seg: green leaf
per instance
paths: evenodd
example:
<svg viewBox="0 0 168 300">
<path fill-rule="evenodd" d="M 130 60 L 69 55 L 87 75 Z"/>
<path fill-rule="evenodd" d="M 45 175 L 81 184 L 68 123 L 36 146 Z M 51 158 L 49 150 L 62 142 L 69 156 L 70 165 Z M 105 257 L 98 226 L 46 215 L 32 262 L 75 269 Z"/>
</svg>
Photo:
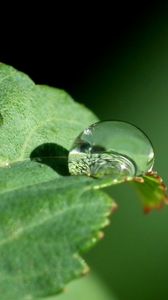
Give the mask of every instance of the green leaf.
<svg viewBox="0 0 168 300">
<path fill-rule="evenodd" d="M 0 156 L 0 295 L 3 295 L 3 300 L 30 300 L 40 297 L 54 295 L 63 289 L 66 283 L 87 272 L 88 267 L 80 255 L 96 243 L 102 236 L 101 229 L 109 223 L 108 217 L 111 211 L 116 205 L 109 196 L 100 189 L 121 182 L 113 180 L 109 177 L 96 180 L 92 178 L 79 176 L 73 177 L 68 175 L 68 152 L 74 140 L 82 130 L 97 120 L 93 113 L 80 104 L 76 103 L 63 91 L 45 86 L 35 85 L 28 76 L 7 65 L 0 64 L 0 135 L 1 139 Z M 134 178 L 135 183 L 141 193 L 146 210 L 160 207 L 160 203 L 166 202 L 165 188 L 155 174 L 148 174 L 142 178 Z"/>
<path fill-rule="evenodd" d="M 95 122 L 97 119 L 91 112 L 82 105 L 75 103 L 69 95 L 63 91 L 51 87 L 35 85 L 31 79 L 26 75 L 4 64 L 0 64 L 0 104 L 1 128 L 0 166 L 4 166 L 10 163 L 23 160 L 29 158 L 31 151 L 43 143 L 55 143 L 69 149 L 76 136 L 86 127 L 91 123 Z"/>
<path fill-rule="evenodd" d="M 24 74 L 8 66 L 0 64 L 0 135 L 1 139 L 0 156 L 0 294 L 3 300 L 20 299 L 27 300 L 54 294 L 60 291 L 67 282 L 87 272 L 88 268 L 86 264 L 80 256 L 81 252 L 90 248 L 102 236 L 100 229 L 109 223 L 108 219 L 113 203 L 109 196 L 98 189 L 109 184 L 109 180 L 96 180 L 84 177 L 74 177 L 68 176 L 67 163 L 67 157 L 68 151 L 75 137 L 86 127 L 95 121 L 96 117 L 82 105 L 76 103 L 63 91 L 45 86 L 37 86 Z"/>
<path fill-rule="evenodd" d="M 66 288 L 64 292 L 55 297 L 47 298 L 47 300 L 84 300 L 88 299 L 95 300 L 117 300 L 117 298 L 113 296 L 111 292 L 103 282 L 100 278 L 98 278 L 92 271 L 91 274 L 81 279 L 71 282 Z"/>
<path fill-rule="evenodd" d="M 166 191 L 167 189 L 161 177 L 155 172 L 150 172 L 141 178 L 136 178 L 134 179 L 134 183 L 136 186 L 138 190 L 143 203 L 144 211 L 145 213 L 149 213 L 150 211 L 154 209 L 158 209 L 162 208 L 164 204 L 168 204 L 168 197 Z"/>
<path fill-rule="evenodd" d="M 111 199 L 105 194 L 97 190 L 97 184 L 95 180 L 83 177 L 58 178 L 44 182 L 45 181 L 30 185 L 32 174 L 43 173 L 46 179 L 50 172 L 49 167 L 40 168 L 40 165 L 26 162 L 14 165 L 10 168 L 5 169 L 5 179 L 12 170 L 13 178 L 9 177 L 8 186 L 5 186 L 5 182 L 1 181 L 1 186 L 0 217 L 1 222 L 0 233 L 0 270 L 1 274 L 0 281 L 0 288 L 1 294 L 5 295 L 4 299 L 25 299 L 29 296 L 41 296 L 53 294 L 63 288 L 65 283 L 74 278 L 87 271 L 87 267 L 84 261 L 80 258 L 78 253 L 83 249 L 91 247 L 101 235 L 99 229 L 108 224 L 107 217 L 111 210 Z M 25 180 L 29 184 L 21 187 L 19 180 L 13 180 L 17 175 L 19 172 L 19 178 L 26 175 Z"/>
</svg>

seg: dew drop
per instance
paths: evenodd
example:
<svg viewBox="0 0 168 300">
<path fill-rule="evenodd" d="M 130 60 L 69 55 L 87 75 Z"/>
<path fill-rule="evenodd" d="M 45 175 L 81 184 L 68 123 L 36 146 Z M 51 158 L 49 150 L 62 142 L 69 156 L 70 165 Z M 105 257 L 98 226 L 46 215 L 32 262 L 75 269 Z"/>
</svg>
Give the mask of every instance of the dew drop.
<svg viewBox="0 0 168 300">
<path fill-rule="evenodd" d="M 69 170 L 72 175 L 85 175 L 97 178 L 103 177 L 108 175 L 112 176 L 112 179 L 117 182 L 136 176 L 140 176 L 153 169 L 154 157 L 154 153 L 152 145 L 149 139 L 142 131 L 132 124 L 120 121 L 102 121 L 91 125 L 91 126 L 83 131 L 76 139 L 70 151 L 68 160 Z"/>
</svg>

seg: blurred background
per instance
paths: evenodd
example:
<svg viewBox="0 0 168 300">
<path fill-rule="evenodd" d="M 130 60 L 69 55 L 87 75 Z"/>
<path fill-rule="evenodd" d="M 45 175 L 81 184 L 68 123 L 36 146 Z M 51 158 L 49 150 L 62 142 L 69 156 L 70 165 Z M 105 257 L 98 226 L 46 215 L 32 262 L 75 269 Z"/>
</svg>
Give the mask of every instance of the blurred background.
<svg viewBox="0 0 168 300">
<path fill-rule="evenodd" d="M 168 63 L 168 4 L 159 2 L 137 4 L 125 3 L 111 4 L 111 6 L 87 7 L 81 4 L 72 15 L 66 6 L 62 9 L 49 7 L 49 13 L 47 10 L 42 14 L 29 7 L 31 13 L 25 26 L 24 14 L 17 19 L 16 29 L 11 26 L 6 34 L 7 42 L 1 43 L 0 52 L 0 60 L 15 67 L 28 74 L 37 83 L 46 84 L 64 89 L 69 92 L 76 101 L 83 103 L 95 112 L 100 119 L 119 119 L 133 123 L 145 131 L 154 144 L 156 156 L 155 168 L 168 184 Z M 109 192 L 119 205 L 118 211 L 112 215 L 111 224 L 105 231 L 105 239 L 88 253 L 84 255 L 92 271 L 90 277 L 75 282 L 70 285 L 69 294 L 59 296 L 61 300 L 82 300 L 86 298 L 90 300 L 108 300 L 112 299 L 121 300 L 168 300 L 168 207 L 145 216 L 135 191 L 128 186 L 117 186 L 111 188 Z M 33 21 L 34 26 L 30 33 L 29 28 Z M 36 20 L 37 14 L 40 20 Z"/>
</svg>

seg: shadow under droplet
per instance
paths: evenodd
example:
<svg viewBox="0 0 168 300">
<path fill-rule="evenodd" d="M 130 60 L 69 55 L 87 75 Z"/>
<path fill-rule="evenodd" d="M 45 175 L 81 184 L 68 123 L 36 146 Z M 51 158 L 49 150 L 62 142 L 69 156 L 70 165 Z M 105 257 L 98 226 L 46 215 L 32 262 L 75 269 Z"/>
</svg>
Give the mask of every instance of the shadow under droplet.
<svg viewBox="0 0 168 300">
<path fill-rule="evenodd" d="M 50 167 L 54 170 L 59 174 L 63 176 L 67 176 L 71 174 L 69 174 L 68 165 L 68 150 L 67 150 L 63 147 L 57 144 L 53 143 L 46 143 L 41 145 L 40 145 L 32 151 L 31 156 L 30 154 L 30 159 L 39 163 L 44 164 Z"/>
</svg>

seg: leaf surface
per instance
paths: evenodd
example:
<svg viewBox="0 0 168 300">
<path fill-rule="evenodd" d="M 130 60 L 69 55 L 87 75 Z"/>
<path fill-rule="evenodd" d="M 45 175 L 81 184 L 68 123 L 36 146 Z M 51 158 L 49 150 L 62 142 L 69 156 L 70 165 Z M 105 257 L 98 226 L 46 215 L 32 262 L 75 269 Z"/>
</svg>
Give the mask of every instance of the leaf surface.
<svg viewBox="0 0 168 300">
<path fill-rule="evenodd" d="M 142 200 L 143 205 L 145 214 L 146 213 L 148 213 L 154 209 L 158 209 L 162 208 L 164 204 L 168 204 L 167 188 L 162 179 L 157 173 L 158 172 L 150 172 L 143 176 L 142 180 L 136 180 L 135 178 L 134 184 L 135 184 L 138 191 L 139 191 L 140 197 Z"/>
<path fill-rule="evenodd" d="M 108 222 L 108 218 L 112 205 L 112 200 L 103 192 L 98 189 L 105 185 L 105 181 L 96 181 L 90 178 L 68 176 L 67 161 L 68 150 L 76 136 L 87 126 L 96 121 L 96 117 L 82 105 L 76 103 L 63 91 L 45 86 L 35 85 L 28 76 L 8 66 L 0 64 L 0 135 L 1 139 L 0 156 L 0 293 L 4 300 L 18 299 L 27 300 L 54 294 L 63 289 L 66 283 L 86 272 L 88 268 L 86 264 L 80 256 L 81 252 L 92 246 L 100 237 L 100 231 Z"/>
</svg>

